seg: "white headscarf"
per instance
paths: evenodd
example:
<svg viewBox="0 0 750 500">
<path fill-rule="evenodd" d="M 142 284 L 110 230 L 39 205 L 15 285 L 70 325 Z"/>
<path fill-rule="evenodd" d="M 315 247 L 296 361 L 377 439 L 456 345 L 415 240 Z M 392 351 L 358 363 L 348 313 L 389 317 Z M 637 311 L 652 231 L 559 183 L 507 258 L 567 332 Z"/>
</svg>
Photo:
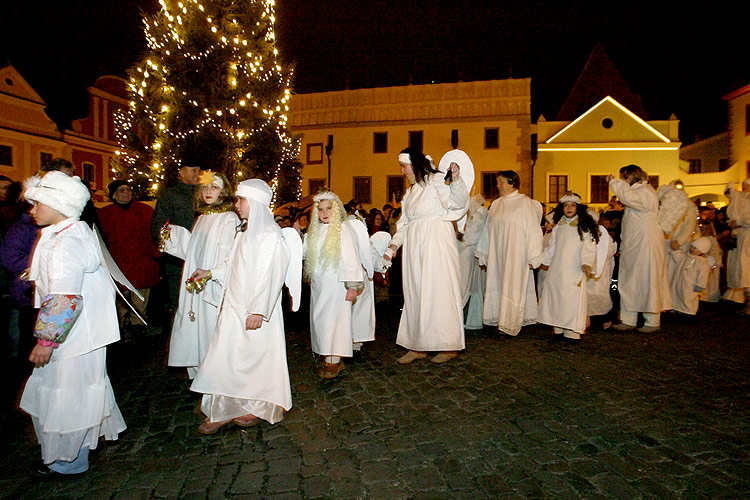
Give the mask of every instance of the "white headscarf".
<svg viewBox="0 0 750 500">
<path fill-rule="evenodd" d="M 28 201 L 34 201 L 48 206 L 70 218 L 78 219 L 90 197 L 89 189 L 81 183 L 79 176 L 71 177 L 61 171 L 48 171 L 29 178 L 24 182 L 24 198 Z"/>
</svg>

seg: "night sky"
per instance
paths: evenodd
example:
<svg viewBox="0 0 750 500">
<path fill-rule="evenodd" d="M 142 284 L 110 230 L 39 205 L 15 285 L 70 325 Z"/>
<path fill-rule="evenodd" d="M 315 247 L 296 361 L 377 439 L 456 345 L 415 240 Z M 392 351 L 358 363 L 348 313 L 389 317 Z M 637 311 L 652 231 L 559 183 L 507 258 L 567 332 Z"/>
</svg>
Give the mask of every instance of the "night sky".
<svg viewBox="0 0 750 500">
<path fill-rule="evenodd" d="M 547 2 L 494 0 L 454 1 L 399 1 L 277 0 L 277 39 L 283 61 L 296 64 L 294 91 L 300 93 L 385 86 L 526 77 L 532 77 L 532 121 L 541 113 L 553 120 L 596 44 L 600 42 L 635 93 L 639 94 L 652 119 L 667 119 L 673 112 L 681 121 L 681 140 L 691 143 L 697 133 L 704 137 L 726 130 L 726 106 L 720 96 L 750 81 L 750 52 L 746 29 L 750 5 L 727 10 L 724 2 L 682 2 L 678 10 L 659 1 L 614 2 L 586 0 Z M 85 89 L 104 73 L 123 76 L 146 48 L 142 33 L 141 12 L 155 13 L 158 0 L 47 0 L 33 3 L 17 2 L 4 8 L 1 33 L 0 62 L 11 62 L 48 104 L 48 115 L 62 127 L 87 114 Z"/>
</svg>

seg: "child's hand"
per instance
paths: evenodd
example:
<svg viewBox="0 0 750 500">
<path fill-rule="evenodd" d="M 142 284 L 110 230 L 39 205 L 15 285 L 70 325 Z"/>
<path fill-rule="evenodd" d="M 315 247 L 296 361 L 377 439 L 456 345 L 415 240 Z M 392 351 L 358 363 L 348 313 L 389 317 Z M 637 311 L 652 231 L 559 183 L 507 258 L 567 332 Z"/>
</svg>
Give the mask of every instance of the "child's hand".
<svg viewBox="0 0 750 500">
<path fill-rule="evenodd" d="M 592 273 L 591 267 L 588 265 L 585 264 L 581 266 L 581 271 L 585 273 L 587 275 L 585 276 L 591 277 Z"/>
<path fill-rule="evenodd" d="M 190 277 L 191 280 L 196 280 L 205 279 L 210 277 L 210 271 L 205 270 L 201 269 L 196 269 L 192 274 Z"/>
<path fill-rule="evenodd" d="M 550 268 L 549 267 L 548 265 L 541 264 L 543 265 L 540 265 L 540 269 L 544 271 L 546 271 Z"/>
<path fill-rule="evenodd" d="M 350 302 L 353 304 L 355 303 L 357 295 L 357 291 L 353 289 L 347 289 L 346 297 L 345 300 Z"/>
<path fill-rule="evenodd" d="M 608 174 L 605 179 L 607 183 L 611 182 L 615 177 L 611 174 Z"/>
<path fill-rule="evenodd" d="M 259 314 L 251 314 L 246 319 L 246 330 L 255 330 L 261 327 L 263 319 L 263 316 Z"/>
<path fill-rule="evenodd" d="M 54 348 L 51 346 L 43 346 L 38 344 L 34 346 L 31 352 L 29 359 L 32 363 L 35 363 L 35 367 L 37 368 L 45 366 L 49 362 Z"/>
</svg>

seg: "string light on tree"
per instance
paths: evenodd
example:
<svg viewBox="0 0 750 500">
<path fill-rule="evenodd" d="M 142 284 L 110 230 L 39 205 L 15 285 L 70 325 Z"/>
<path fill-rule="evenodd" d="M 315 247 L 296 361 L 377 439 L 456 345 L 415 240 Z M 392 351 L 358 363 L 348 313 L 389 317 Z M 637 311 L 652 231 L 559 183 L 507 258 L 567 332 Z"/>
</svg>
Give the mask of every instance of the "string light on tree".
<svg viewBox="0 0 750 500">
<path fill-rule="evenodd" d="M 120 152 L 111 163 L 114 173 L 155 196 L 173 178 L 181 165 L 196 164 L 223 172 L 235 181 L 250 177 L 258 177 L 267 181 L 274 190 L 274 203 L 287 201 L 300 197 L 299 139 L 291 137 L 287 128 L 288 101 L 291 95 L 292 71 L 281 62 L 276 46 L 274 0 L 160 0 L 161 10 L 157 15 L 144 17 L 144 33 L 150 50 L 139 63 L 129 71 L 130 106 L 116 116 L 115 125 Z"/>
</svg>

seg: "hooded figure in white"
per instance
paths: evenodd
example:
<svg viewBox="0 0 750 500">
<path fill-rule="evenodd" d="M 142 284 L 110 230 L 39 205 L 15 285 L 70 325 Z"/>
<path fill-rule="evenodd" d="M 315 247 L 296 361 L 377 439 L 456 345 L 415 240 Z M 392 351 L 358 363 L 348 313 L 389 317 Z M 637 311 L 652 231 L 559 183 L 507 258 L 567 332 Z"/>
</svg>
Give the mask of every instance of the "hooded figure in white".
<svg viewBox="0 0 750 500">
<path fill-rule="evenodd" d="M 106 372 L 106 346 L 120 339 L 115 303 L 115 286 L 104 266 L 98 239 L 89 227 L 78 219 L 90 195 L 78 177 L 70 177 L 61 172 L 52 171 L 29 179 L 25 183 L 24 197 L 34 204 L 31 213 L 39 225 L 43 226 L 30 263 L 29 278 L 35 285 L 34 306 L 40 309 L 34 333 L 38 343 L 29 359 L 37 364 L 24 389 L 19 407 L 31 415 L 37 437 L 41 445 L 43 461 L 51 471 L 63 474 L 76 474 L 88 471 L 88 450 L 96 448 L 100 437 L 111 440 L 116 439 L 126 426 L 115 400 L 111 384 Z"/>
<path fill-rule="evenodd" d="M 742 182 L 742 191 L 737 191 L 732 183 L 727 186 L 725 193 L 729 200 L 729 204 L 727 208 L 727 215 L 733 235 L 736 239 L 736 247 L 728 251 L 727 262 L 727 284 L 728 288 L 723 297 L 725 299 L 740 303 L 746 302 L 744 313 L 750 315 L 750 177 Z"/>
<path fill-rule="evenodd" d="M 199 429 L 200 433 L 211 434 L 232 421 L 241 426 L 255 425 L 260 418 L 272 424 L 279 422 L 292 406 L 281 301 L 282 287 L 286 280 L 291 291 L 294 287 L 289 278 L 290 270 L 301 266 L 301 242 L 299 246 L 299 255 L 293 256 L 294 245 L 287 243 L 281 229 L 274 221 L 269 207 L 273 193 L 266 183 L 258 179 L 240 182 L 236 190 L 238 212 L 245 221 L 238 231 L 228 256 L 224 263 L 209 271 L 199 270 L 192 274 L 194 278 L 208 277 L 219 282 L 223 290 L 217 325 L 205 358 L 190 389 L 203 394 L 201 408 L 207 419 Z M 294 311 L 298 306 L 298 299 L 293 293 L 292 304 Z"/>
<path fill-rule="evenodd" d="M 707 288 L 710 271 L 710 265 L 706 257 L 711 248 L 711 240 L 707 237 L 701 237 L 691 242 L 689 252 L 676 251 L 671 254 L 675 262 L 675 269 L 670 288 L 672 296 L 673 309 L 684 314 L 695 315 L 698 311 L 700 297 Z"/>
</svg>

